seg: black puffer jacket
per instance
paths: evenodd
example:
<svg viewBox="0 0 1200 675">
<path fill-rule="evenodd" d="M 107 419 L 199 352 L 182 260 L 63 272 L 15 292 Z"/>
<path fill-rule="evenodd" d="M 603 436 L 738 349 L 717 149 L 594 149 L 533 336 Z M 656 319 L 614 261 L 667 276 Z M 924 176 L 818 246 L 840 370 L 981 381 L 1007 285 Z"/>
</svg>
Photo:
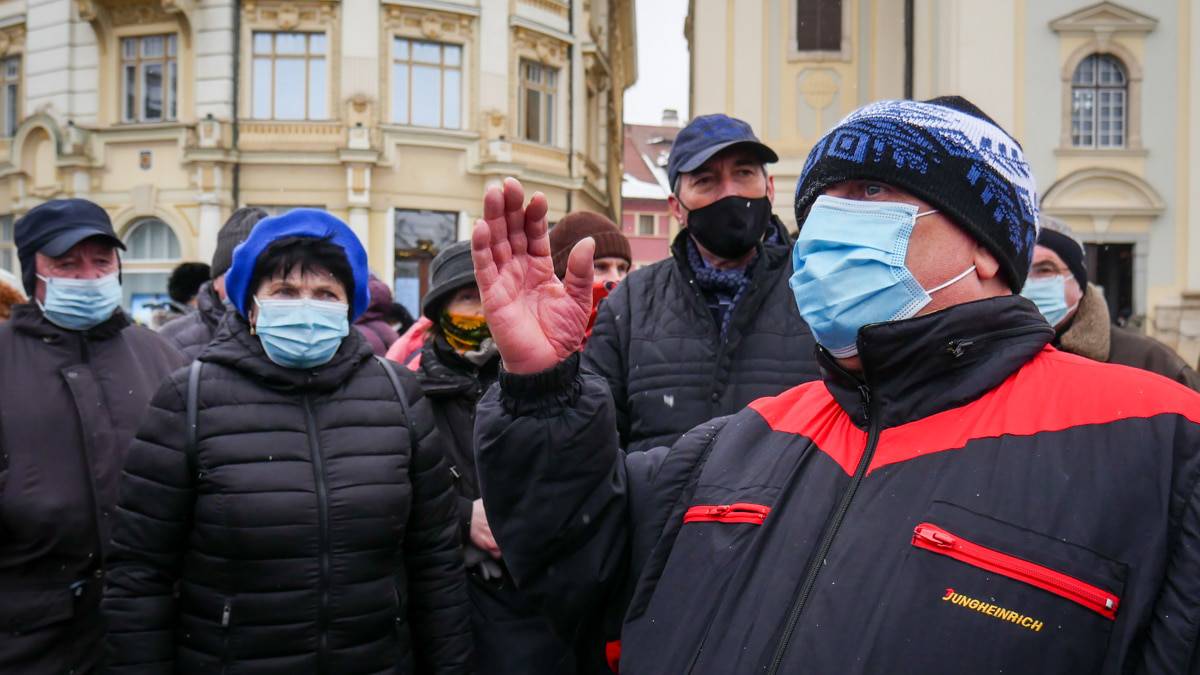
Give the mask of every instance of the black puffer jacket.
<svg viewBox="0 0 1200 675">
<path fill-rule="evenodd" d="M 464 538 L 468 535 L 473 502 L 480 497 L 475 469 L 473 435 L 476 404 L 487 388 L 497 379 L 498 359 L 481 370 L 476 369 L 455 355 L 450 354 L 453 350 L 433 335 L 422 348 L 419 370 L 416 375 L 425 396 L 431 404 L 437 429 L 444 441 L 446 459 L 454 479 L 461 527 Z"/>
<path fill-rule="evenodd" d="M 148 329 L 133 325 L 122 311 L 89 331 L 68 331 L 49 322 L 35 304 L 15 305 L 11 321 L 0 325 L 0 674 L 87 673 L 103 652 L 103 628 L 100 612 L 103 566 L 125 453 L 152 396 L 168 374 L 186 362 L 183 357 Z"/>
<path fill-rule="evenodd" d="M 185 409 L 188 370 L 177 371 L 159 391 L 130 451 L 124 475 L 104 607 L 108 620 L 112 672 L 237 673 L 463 673 L 472 654 L 454 495 L 429 407 L 411 374 L 400 372 L 412 413 L 412 436 L 388 377 L 360 335 L 352 330 L 330 364 L 313 371 L 287 369 L 270 362 L 240 314 L 229 312 L 214 341 L 202 353 L 195 455 L 188 458 Z"/>
<path fill-rule="evenodd" d="M 606 378 L 613 394 L 622 445 L 631 452 L 671 443 L 692 427 L 713 417 L 734 413 L 755 399 L 776 394 L 818 376 L 811 333 L 799 314 L 787 281 L 792 273 L 790 240 L 777 222 L 782 245 L 764 245 L 751 267 L 751 287 L 736 306 L 724 341 L 686 258 L 686 229 L 672 243 L 672 257 L 631 273 L 600 306 L 595 328 L 584 354 L 584 367 Z"/>
<path fill-rule="evenodd" d="M 459 357 L 440 336 L 433 336 L 422 349 L 418 378 L 433 409 L 438 432 L 447 438 L 447 457 L 451 462 L 459 505 L 462 532 L 468 564 L 468 581 L 476 656 L 475 671 L 480 675 L 571 675 L 576 672 L 573 650 L 554 634 L 548 622 L 529 598 L 516 588 L 502 561 L 493 561 L 488 554 L 468 542 L 473 503 L 480 495 L 475 467 L 473 431 L 476 405 L 488 386 L 496 380 L 499 358 L 495 359 L 482 369 L 478 369 Z M 481 568 L 481 560 L 494 571 L 486 575 Z"/>
<path fill-rule="evenodd" d="M 212 286 L 211 282 L 203 285 L 198 293 L 196 310 L 167 323 L 159 331 L 159 335 L 185 355 L 190 360 L 195 359 L 215 335 L 218 326 L 226 311 L 226 306 Z"/>
</svg>

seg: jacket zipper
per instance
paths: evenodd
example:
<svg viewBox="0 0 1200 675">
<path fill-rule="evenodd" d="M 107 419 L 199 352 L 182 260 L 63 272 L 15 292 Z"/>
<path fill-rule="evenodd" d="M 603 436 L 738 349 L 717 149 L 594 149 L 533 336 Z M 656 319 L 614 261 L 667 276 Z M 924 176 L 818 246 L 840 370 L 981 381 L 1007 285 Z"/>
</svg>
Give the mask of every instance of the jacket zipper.
<svg viewBox="0 0 1200 675">
<path fill-rule="evenodd" d="M 328 498 L 325 468 L 317 431 L 315 417 L 309 397 L 304 395 L 303 401 L 318 503 L 319 528 L 320 588 L 321 593 L 318 620 L 319 638 L 318 671 L 324 674 L 328 643 L 328 634 L 329 589 L 331 570 L 329 530 Z"/>
<path fill-rule="evenodd" d="M 703 505 L 690 507 L 685 514 L 683 522 L 686 524 L 696 522 L 743 523 L 761 525 L 771 510 L 769 506 L 747 503 L 736 503 L 727 505 Z"/>
<path fill-rule="evenodd" d="M 231 650 L 229 646 L 230 638 L 229 634 L 231 619 L 232 602 L 231 598 L 225 598 L 222 610 L 221 618 L 222 640 L 221 665 L 221 674 L 226 673 L 231 660 L 229 651 Z"/>
<path fill-rule="evenodd" d="M 1048 327 L 1044 328 L 1039 326 L 1020 326 L 999 330 L 973 337 L 952 339 L 947 345 L 946 350 L 953 358 L 959 358 L 964 355 L 965 351 L 977 344 L 989 342 L 999 339 L 1025 334 L 1033 334 L 1053 331 Z"/>
<path fill-rule="evenodd" d="M 912 540 L 913 546 L 955 559 L 959 561 L 1042 589 L 1083 606 L 1111 620 L 1115 620 L 1120 600 L 1116 595 L 1061 572 L 963 539 L 933 524 L 926 522 L 916 526 Z"/>
<path fill-rule="evenodd" d="M 814 558 L 811 560 L 805 580 L 791 607 L 788 618 L 774 654 L 767 675 L 777 675 L 780 671 L 783 660 L 792 636 L 836 535 L 847 513 L 854 496 L 865 476 L 876 449 L 881 431 L 880 424 L 869 389 L 866 385 L 861 385 L 860 392 L 869 427 L 867 444 L 861 457 L 855 473 L 845 491 L 836 511 L 827 524 L 823 538 Z"/>
</svg>

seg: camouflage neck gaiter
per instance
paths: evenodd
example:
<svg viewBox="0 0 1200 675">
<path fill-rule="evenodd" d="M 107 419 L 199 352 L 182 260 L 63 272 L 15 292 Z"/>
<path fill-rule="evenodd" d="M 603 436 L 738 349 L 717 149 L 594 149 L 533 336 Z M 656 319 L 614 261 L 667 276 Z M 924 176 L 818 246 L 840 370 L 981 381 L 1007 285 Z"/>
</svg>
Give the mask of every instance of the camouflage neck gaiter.
<svg viewBox="0 0 1200 675">
<path fill-rule="evenodd" d="M 491 337 L 490 331 L 484 317 L 479 315 L 453 313 L 443 310 L 439 322 L 448 344 L 460 354 L 479 351 L 483 342 Z"/>
</svg>

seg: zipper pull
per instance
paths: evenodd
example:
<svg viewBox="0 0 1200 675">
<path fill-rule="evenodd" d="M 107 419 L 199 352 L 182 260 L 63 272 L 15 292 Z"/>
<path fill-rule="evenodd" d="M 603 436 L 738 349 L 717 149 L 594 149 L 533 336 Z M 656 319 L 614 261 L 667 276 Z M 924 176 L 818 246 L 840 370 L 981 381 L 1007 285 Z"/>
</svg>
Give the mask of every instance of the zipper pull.
<svg viewBox="0 0 1200 675">
<path fill-rule="evenodd" d="M 956 537 L 944 531 L 933 528 L 923 524 L 917 526 L 914 531 L 914 540 L 918 539 L 938 547 L 948 549 L 953 548 L 957 541 Z"/>
<path fill-rule="evenodd" d="M 950 342 L 947 347 L 947 352 L 954 358 L 959 358 L 963 356 L 966 350 L 975 344 L 975 340 L 965 339 L 957 339 Z"/>
<path fill-rule="evenodd" d="M 228 628 L 231 616 L 231 600 L 226 599 L 222 610 L 221 627 L 224 628 Z"/>
<path fill-rule="evenodd" d="M 859 390 L 862 403 L 864 421 L 869 421 L 870 417 L 870 412 L 871 396 L 869 388 L 864 384 L 859 386 Z"/>
</svg>

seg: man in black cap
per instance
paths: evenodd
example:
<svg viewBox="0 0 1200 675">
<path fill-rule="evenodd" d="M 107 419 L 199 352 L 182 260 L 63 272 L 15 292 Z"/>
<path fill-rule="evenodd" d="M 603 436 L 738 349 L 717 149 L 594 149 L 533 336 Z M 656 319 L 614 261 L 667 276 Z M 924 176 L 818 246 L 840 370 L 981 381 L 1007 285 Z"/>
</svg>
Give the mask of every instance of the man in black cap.
<svg viewBox="0 0 1200 675">
<path fill-rule="evenodd" d="M 772 212 L 774 185 L 765 165 L 779 160 L 775 152 L 757 139 L 747 122 L 716 113 L 693 119 L 676 137 L 668 159 L 668 177 L 674 193 L 668 198 L 672 214 L 684 227 L 671 246 L 672 257 L 631 273 L 602 304 L 584 355 L 585 366 L 608 379 L 616 407 L 621 445 L 632 452 L 674 442 L 684 432 L 709 418 L 733 413 L 759 397 L 773 395 L 818 376 L 813 354 L 814 340 L 790 299 L 787 281 L 791 273 L 789 234 Z"/>
<path fill-rule="evenodd" d="M 99 611 L 106 551 L 124 455 L 144 409 L 163 378 L 184 363 L 182 356 L 150 330 L 133 325 L 120 307 L 121 298 L 119 249 L 123 248 L 104 209 L 85 199 L 54 200 L 36 207 L 16 223 L 15 235 L 25 288 L 32 302 L 15 306 L 10 321 L 0 325 L 0 507 L 0 673 L 88 673 L 96 667 L 103 646 L 103 626 Z"/>
<path fill-rule="evenodd" d="M 269 214 L 257 207 L 243 207 L 234 211 L 218 233 L 217 246 L 211 262 L 211 282 L 202 286 L 196 297 L 196 311 L 168 322 L 161 329 L 159 334 L 188 358 L 195 359 L 203 348 L 211 341 L 228 306 L 225 293 L 224 278 L 231 264 L 234 249 L 248 237 L 255 224 Z"/>
<path fill-rule="evenodd" d="M 1104 292 L 1101 288 L 1088 282 L 1085 251 L 1068 226 L 1058 219 L 1043 216 L 1029 275 L 1021 294 L 1033 301 L 1056 333 L 1054 344 L 1062 350 L 1101 362 L 1121 364 L 1154 372 L 1179 382 L 1195 390 L 1200 390 L 1200 376 L 1171 348 L 1153 338 L 1112 323 Z"/>
</svg>

